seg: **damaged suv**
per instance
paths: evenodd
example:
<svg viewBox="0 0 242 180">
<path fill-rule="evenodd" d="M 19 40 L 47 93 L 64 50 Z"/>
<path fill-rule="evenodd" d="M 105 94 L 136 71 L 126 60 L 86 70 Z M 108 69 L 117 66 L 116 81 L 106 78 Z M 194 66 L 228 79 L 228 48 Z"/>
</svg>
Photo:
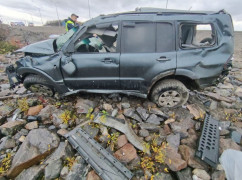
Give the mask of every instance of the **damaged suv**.
<svg viewBox="0 0 242 180">
<path fill-rule="evenodd" d="M 19 83 L 23 83 L 26 88 L 34 92 L 42 92 L 53 96 L 56 91 L 61 95 L 67 95 L 79 92 L 106 93 L 121 93 L 143 97 L 148 97 L 160 106 L 167 107 L 176 107 L 184 104 L 188 100 L 189 94 L 188 89 L 195 88 L 203 88 L 212 84 L 227 70 L 231 62 L 234 49 L 233 26 L 231 16 L 223 10 L 218 12 L 169 10 L 150 8 L 137 8 L 136 11 L 107 15 L 101 15 L 84 23 L 79 27 L 74 28 L 65 34 L 55 39 L 51 39 L 29 45 L 16 52 L 24 52 L 25 56 L 21 58 L 17 61 L 15 66 L 9 66 L 6 70 L 8 74 L 11 87 L 13 87 Z"/>
</svg>

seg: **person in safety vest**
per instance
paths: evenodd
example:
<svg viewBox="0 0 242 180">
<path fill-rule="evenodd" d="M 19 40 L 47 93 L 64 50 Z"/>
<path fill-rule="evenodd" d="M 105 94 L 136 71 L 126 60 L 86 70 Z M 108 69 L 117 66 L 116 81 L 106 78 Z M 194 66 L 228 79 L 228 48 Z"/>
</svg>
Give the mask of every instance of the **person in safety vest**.
<svg viewBox="0 0 242 180">
<path fill-rule="evenodd" d="M 71 14 L 71 18 L 70 16 L 65 22 L 65 28 L 67 32 L 74 27 L 78 26 L 77 22 L 77 18 L 80 17 L 75 14 Z"/>
</svg>

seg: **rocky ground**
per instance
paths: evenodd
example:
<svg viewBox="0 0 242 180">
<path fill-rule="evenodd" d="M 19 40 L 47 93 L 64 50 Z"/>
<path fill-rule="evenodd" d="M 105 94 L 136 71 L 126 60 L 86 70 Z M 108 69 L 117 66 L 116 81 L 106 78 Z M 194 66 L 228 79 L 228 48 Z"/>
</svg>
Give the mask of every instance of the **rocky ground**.
<svg viewBox="0 0 242 180">
<path fill-rule="evenodd" d="M 181 180 L 190 179 L 196 180 L 200 179 L 207 180 L 212 179 L 221 180 L 225 179 L 225 172 L 220 164 L 214 169 L 195 156 L 202 129 L 205 114 L 209 113 L 216 119 L 220 121 L 220 137 L 219 154 L 228 149 L 242 150 L 241 142 L 232 136 L 232 132 L 242 135 L 242 58 L 241 47 L 235 51 L 234 67 L 223 83 L 207 88 L 203 91 L 191 91 L 188 102 L 185 106 L 171 110 L 158 107 L 153 103 L 145 99 L 117 94 L 106 95 L 102 94 L 79 94 L 67 97 L 62 100 L 32 94 L 21 86 L 10 91 L 6 74 L 4 72 L 5 67 L 19 58 L 12 55 L 0 55 L 0 62 L 0 138 L 0 149 L 1 153 L 0 160 L 0 179 L 16 179 L 20 180 L 31 179 L 81 179 L 96 180 L 100 179 L 96 173 L 70 145 L 63 136 L 77 126 L 81 127 L 105 148 L 109 151 L 129 169 L 134 173 L 133 179 L 164 179 L 168 180 L 177 179 Z M 127 121 L 134 132 L 145 142 L 144 145 L 152 154 L 136 149 L 132 143 L 128 141 L 125 135 L 115 129 L 94 123 L 95 115 L 100 112 Z M 41 119 L 33 119 L 33 117 L 41 117 Z"/>
</svg>

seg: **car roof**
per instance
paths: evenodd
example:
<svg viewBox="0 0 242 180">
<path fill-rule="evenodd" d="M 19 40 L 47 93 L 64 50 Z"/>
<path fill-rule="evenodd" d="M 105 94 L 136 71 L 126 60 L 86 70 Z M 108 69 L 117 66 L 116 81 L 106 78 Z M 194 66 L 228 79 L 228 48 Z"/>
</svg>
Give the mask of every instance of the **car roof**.
<svg viewBox="0 0 242 180">
<path fill-rule="evenodd" d="M 153 8 L 146 7 L 144 8 L 136 8 L 135 11 L 131 11 L 119 13 L 105 15 L 101 15 L 97 17 L 93 18 L 89 20 L 84 23 L 86 25 L 96 24 L 102 22 L 104 23 L 109 21 L 126 20 L 133 20 L 135 17 L 140 20 L 143 19 L 145 20 L 150 19 L 150 20 L 158 16 L 159 16 L 159 19 L 165 19 L 176 20 L 181 19 L 179 20 L 186 19 L 195 19 L 197 20 L 202 18 L 205 16 L 210 16 L 222 14 L 227 14 L 226 10 L 221 10 L 217 12 L 215 11 L 200 11 L 180 10 L 169 9 Z"/>
</svg>

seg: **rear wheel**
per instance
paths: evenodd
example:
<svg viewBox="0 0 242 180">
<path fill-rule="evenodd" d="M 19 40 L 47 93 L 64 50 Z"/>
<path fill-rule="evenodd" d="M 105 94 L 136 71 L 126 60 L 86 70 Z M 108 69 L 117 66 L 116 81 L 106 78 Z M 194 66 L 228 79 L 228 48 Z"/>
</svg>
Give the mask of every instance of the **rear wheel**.
<svg viewBox="0 0 242 180">
<path fill-rule="evenodd" d="M 188 89 L 186 88 L 184 84 L 177 80 L 173 79 L 169 79 L 158 82 L 152 90 L 151 97 L 152 101 L 161 107 L 165 107 L 172 108 L 184 105 L 187 102 L 189 95 Z"/>
<path fill-rule="evenodd" d="M 52 86 L 42 77 L 38 75 L 28 75 L 24 80 L 23 84 L 26 89 L 30 90 L 30 91 L 39 95 L 50 96 L 54 96 L 55 92 L 53 86 Z"/>
</svg>

